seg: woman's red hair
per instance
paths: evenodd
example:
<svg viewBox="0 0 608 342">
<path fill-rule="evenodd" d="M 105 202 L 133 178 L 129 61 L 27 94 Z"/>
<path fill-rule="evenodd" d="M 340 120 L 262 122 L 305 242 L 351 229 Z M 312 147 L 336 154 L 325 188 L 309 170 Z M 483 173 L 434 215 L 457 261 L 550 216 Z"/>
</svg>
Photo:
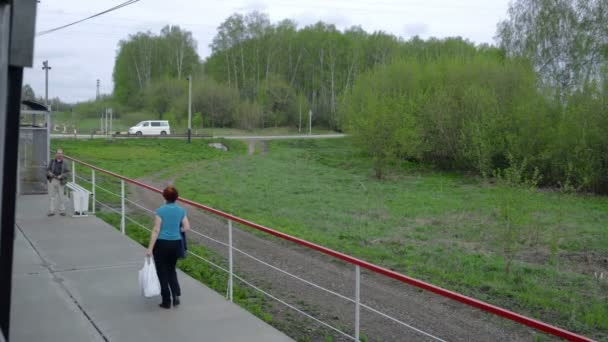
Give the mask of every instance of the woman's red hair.
<svg viewBox="0 0 608 342">
<path fill-rule="evenodd" d="M 163 191 L 163 196 L 167 202 L 172 203 L 176 201 L 178 197 L 178 191 L 172 186 L 167 186 Z"/>
</svg>

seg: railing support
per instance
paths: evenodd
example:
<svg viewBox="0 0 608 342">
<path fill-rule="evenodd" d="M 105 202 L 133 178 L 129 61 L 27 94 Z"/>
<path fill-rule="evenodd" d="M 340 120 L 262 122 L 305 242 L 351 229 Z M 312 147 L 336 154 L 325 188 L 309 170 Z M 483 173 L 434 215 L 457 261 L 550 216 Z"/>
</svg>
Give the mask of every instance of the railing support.
<svg viewBox="0 0 608 342">
<path fill-rule="evenodd" d="M 233 301 L 233 257 L 232 230 L 232 220 L 228 220 L 228 228 L 229 256 L 229 274 L 228 285 L 229 299 L 232 303 Z"/>
<path fill-rule="evenodd" d="M 355 341 L 359 341 L 360 340 L 359 335 L 360 337 L 360 267 L 359 265 L 355 265 Z"/>
<path fill-rule="evenodd" d="M 122 178 L 121 181 L 121 231 L 124 236 L 125 233 L 125 182 Z"/>
<path fill-rule="evenodd" d="M 96 177 L 95 170 L 96 169 L 91 169 L 92 173 L 91 175 L 92 185 L 92 213 L 95 214 L 96 210 L 96 180 L 95 175 Z"/>
<path fill-rule="evenodd" d="M 72 183 L 76 183 L 76 165 L 75 161 L 72 161 Z"/>
</svg>

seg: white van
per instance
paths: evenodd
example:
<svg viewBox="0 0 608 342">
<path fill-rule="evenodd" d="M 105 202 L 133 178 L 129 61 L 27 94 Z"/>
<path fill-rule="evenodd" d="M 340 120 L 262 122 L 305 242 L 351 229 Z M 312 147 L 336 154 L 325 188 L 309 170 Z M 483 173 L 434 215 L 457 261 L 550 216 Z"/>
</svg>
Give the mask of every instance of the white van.
<svg viewBox="0 0 608 342">
<path fill-rule="evenodd" d="M 129 128 L 128 134 L 143 135 L 166 135 L 170 134 L 170 128 L 168 120 L 151 120 L 149 121 L 144 121 L 140 122 L 136 125 L 130 128 Z"/>
</svg>

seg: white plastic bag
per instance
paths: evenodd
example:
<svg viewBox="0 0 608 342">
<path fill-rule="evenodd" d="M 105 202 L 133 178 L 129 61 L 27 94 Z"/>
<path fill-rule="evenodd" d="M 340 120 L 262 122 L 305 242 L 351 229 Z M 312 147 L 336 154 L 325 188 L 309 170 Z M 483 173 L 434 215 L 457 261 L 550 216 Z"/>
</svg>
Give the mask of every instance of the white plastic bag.
<svg viewBox="0 0 608 342">
<path fill-rule="evenodd" d="M 161 292 L 159 280 L 156 271 L 155 264 L 153 259 L 148 256 L 145 260 L 144 266 L 139 272 L 139 281 L 140 287 L 142 291 L 142 295 L 148 298 L 160 295 Z"/>
</svg>

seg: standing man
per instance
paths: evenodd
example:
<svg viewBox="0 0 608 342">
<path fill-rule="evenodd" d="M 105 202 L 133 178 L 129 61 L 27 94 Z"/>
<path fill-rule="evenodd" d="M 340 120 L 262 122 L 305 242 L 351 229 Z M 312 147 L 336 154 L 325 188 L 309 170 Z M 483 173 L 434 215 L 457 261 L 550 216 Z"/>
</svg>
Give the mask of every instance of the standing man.
<svg viewBox="0 0 608 342">
<path fill-rule="evenodd" d="M 57 149 L 55 157 L 49 164 L 47 171 L 48 189 L 50 198 L 48 216 L 54 216 L 57 205 L 58 205 L 60 215 L 65 216 L 65 210 L 64 187 L 68 180 L 68 176 L 70 171 L 69 168 L 68 163 L 63 160 L 63 149 Z"/>
</svg>

